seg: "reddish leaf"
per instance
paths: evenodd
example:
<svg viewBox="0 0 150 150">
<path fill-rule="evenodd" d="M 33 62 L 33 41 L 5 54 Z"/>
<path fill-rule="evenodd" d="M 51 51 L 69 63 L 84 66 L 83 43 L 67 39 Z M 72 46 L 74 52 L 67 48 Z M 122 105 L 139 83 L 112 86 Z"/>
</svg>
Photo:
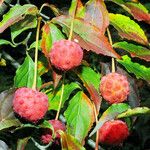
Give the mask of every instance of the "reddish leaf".
<svg viewBox="0 0 150 150">
<path fill-rule="evenodd" d="M 106 8 L 105 4 L 103 0 L 90 0 L 86 5 L 86 10 L 84 20 L 99 28 L 101 32 L 102 31 L 104 33 L 109 24 L 109 17 L 108 12 Z"/>
<path fill-rule="evenodd" d="M 47 58 L 48 56 L 48 54 L 50 50 L 52 44 L 52 40 L 50 31 L 50 27 L 48 23 L 44 25 L 42 29 L 42 38 L 41 45 L 42 51 Z"/>
<path fill-rule="evenodd" d="M 137 19 L 139 21 L 144 21 L 150 24 L 150 14 L 149 14 L 147 9 L 141 4 L 140 3 L 136 3 L 128 2 L 129 3 L 125 3 L 125 7 L 126 6 L 130 9 L 129 13 L 131 13 L 135 19 Z"/>
<path fill-rule="evenodd" d="M 48 55 L 53 43 L 58 40 L 64 39 L 64 36 L 58 28 L 53 24 L 49 22 L 50 23 L 47 23 L 43 26 L 42 31 L 42 39 L 41 44 L 42 52 L 46 55 L 44 56 L 48 57 Z"/>
<path fill-rule="evenodd" d="M 108 41 L 108 39 L 101 33 L 99 29 L 89 23 L 85 22 L 83 19 L 79 19 L 75 18 L 74 21 L 74 25 L 73 32 L 74 30 L 73 38 L 77 40 L 82 48 L 86 49 L 87 51 L 91 50 L 96 53 L 106 55 L 111 57 L 120 58 L 120 56 L 114 51 L 112 47 Z M 52 19 L 52 23 L 53 22 L 57 24 L 58 24 L 63 27 L 63 30 L 68 36 L 69 34 L 71 23 L 71 18 L 68 16 L 62 16 L 64 15 L 57 17 Z"/>
<path fill-rule="evenodd" d="M 59 82 L 62 77 L 62 75 L 57 73 L 54 71 L 52 73 L 53 77 L 54 87 L 56 88 Z"/>
</svg>

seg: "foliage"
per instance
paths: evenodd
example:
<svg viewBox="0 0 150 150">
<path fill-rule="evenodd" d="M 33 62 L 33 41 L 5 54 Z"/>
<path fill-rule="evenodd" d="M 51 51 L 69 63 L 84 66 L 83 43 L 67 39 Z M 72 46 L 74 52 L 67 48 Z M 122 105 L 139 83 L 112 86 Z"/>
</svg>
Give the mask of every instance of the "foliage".
<svg viewBox="0 0 150 150">
<path fill-rule="evenodd" d="M 0 12 L 1 16 L 0 27 L 0 113 L 0 139 L 4 141 L 12 149 L 22 150 L 35 149 L 54 149 L 71 150 L 98 149 L 98 142 L 96 139 L 97 132 L 106 121 L 116 119 L 122 119 L 127 122 L 130 132 L 129 138 L 120 146 L 110 146 L 99 144 L 100 149 L 118 149 L 127 150 L 132 148 L 134 150 L 144 150 L 149 149 L 150 133 L 149 123 L 150 119 L 150 99 L 148 95 L 150 95 L 150 45 L 149 41 L 150 37 L 149 27 L 150 21 L 150 13 L 147 6 L 150 6 L 149 2 L 145 3 L 141 0 L 137 1 L 133 0 L 110 0 L 106 1 L 98 0 L 87 0 L 83 1 L 79 0 L 66 1 L 65 0 L 45 3 L 45 1 L 36 2 L 31 0 L 19 1 L 4 0 L 0 2 Z M 45 93 L 48 97 L 49 101 L 49 106 L 48 111 L 44 118 L 37 123 L 28 122 L 13 112 L 12 105 L 15 89 L 22 87 L 35 88 L 40 91 Z M 84 57 L 80 66 L 64 72 L 55 68 L 50 62 L 49 55 L 54 42 L 63 39 L 68 39 L 77 42 L 82 48 L 84 53 Z M 125 103 L 114 104 L 110 105 L 102 98 L 99 88 L 102 76 L 114 70 L 109 68 L 115 64 L 112 63 L 115 58 L 116 71 L 127 76 L 130 86 L 130 95 Z M 60 141 L 51 142 L 45 146 L 40 140 L 40 136 L 43 129 L 48 128 L 54 132 L 52 127 L 47 120 L 58 119 L 65 123 L 67 129 L 65 132 L 59 131 L 60 137 Z M 67 7 L 67 11 L 63 9 L 63 5 Z M 37 60 L 37 56 L 36 51 L 39 55 Z"/>
</svg>

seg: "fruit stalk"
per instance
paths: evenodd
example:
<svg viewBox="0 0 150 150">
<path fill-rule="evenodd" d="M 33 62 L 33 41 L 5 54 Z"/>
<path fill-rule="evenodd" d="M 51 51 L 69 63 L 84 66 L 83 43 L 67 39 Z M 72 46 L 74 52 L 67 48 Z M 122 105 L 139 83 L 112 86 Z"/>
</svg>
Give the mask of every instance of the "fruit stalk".
<svg viewBox="0 0 150 150">
<path fill-rule="evenodd" d="M 59 104 L 57 112 L 55 119 L 56 120 L 58 120 L 59 115 L 61 108 L 62 102 L 64 91 L 64 84 L 65 76 L 65 72 L 64 72 L 62 84 L 61 95 Z"/>
<path fill-rule="evenodd" d="M 38 17 L 38 22 L 36 36 L 36 41 L 35 54 L 35 59 L 34 63 L 35 61 L 34 70 L 34 76 L 32 88 L 34 91 L 36 89 L 37 79 L 37 68 L 38 54 L 38 45 L 39 43 L 38 42 L 39 38 L 40 26 L 42 18 L 40 17 Z"/>
<path fill-rule="evenodd" d="M 107 32 L 110 44 L 113 45 L 112 39 L 111 36 L 109 29 L 110 28 L 107 28 Z M 112 56 L 112 72 L 115 72 L 115 60 Z"/>
</svg>

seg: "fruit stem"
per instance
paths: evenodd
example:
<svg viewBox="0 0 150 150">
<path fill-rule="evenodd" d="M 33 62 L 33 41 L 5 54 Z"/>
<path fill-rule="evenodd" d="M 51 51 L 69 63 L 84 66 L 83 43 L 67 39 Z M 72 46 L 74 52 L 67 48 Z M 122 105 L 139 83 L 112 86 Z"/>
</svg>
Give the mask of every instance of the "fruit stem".
<svg viewBox="0 0 150 150">
<path fill-rule="evenodd" d="M 38 54 L 38 47 L 39 41 L 38 43 L 39 38 L 40 26 L 42 18 L 40 17 L 38 17 L 38 22 L 36 36 L 36 41 L 35 54 L 35 59 L 34 63 L 35 61 L 34 68 L 34 76 L 32 88 L 33 89 L 35 90 L 36 89 L 37 79 L 37 68 Z"/>
<path fill-rule="evenodd" d="M 70 33 L 68 39 L 69 40 L 73 39 L 72 38 L 73 32 L 74 18 L 72 18 L 72 19 L 70 29 Z"/>
<path fill-rule="evenodd" d="M 65 75 L 65 71 L 63 75 L 62 86 L 61 93 L 60 100 L 57 112 L 55 119 L 56 120 L 58 120 L 59 115 L 61 108 L 63 98 L 64 90 L 64 85 Z"/>
<path fill-rule="evenodd" d="M 99 139 L 99 132 L 97 130 L 96 135 L 96 137 L 95 150 L 98 150 L 98 146 L 100 145 L 98 145 Z M 98 122 L 97 115 L 98 117 L 98 113 L 94 103 L 93 102 L 94 112 L 96 122 L 96 126 Z"/>
<path fill-rule="evenodd" d="M 113 44 L 112 39 L 109 28 L 107 28 L 107 33 L 109 40 L 109 41 L 112 47 Z M 112 56 L 112 72 L 115 72 L 115 60 Z"/>
</svg>

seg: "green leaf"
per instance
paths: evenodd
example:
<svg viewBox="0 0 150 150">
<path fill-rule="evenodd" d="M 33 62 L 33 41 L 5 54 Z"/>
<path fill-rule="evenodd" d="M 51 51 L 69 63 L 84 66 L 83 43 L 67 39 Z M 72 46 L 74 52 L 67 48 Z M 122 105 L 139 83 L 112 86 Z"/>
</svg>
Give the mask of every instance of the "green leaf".
<svg viewBox="0 0 150 150">
<path fill-rule="evenodd" d="M 4 16 L 3 14 L 3 18 L 1 22 L 0 23 L 0 33 L 1 33 L 7 28 L 19 21 L 24 19 L 26 15 L 30 14 L 31 15 L 36 15 L 38 11 L 37 7 L 35 5 L 27 4 L 22 6 L 20 5 L 16 5 L 11 8 Z"/>
<path fill-rule="evenodd" d="M 0 39 L 0 45 L 9 45 L 13 47 L 16 47 L 16 45 L 14 45 L 9 41 L 2 39 Z"/>
<path fill-rule="evenodd" d="M 26 15 L 24 19 L 18 22 L 11 26 L 11 37 L 14 44 L 15 42 L 15 38 L 21 34 L 23 32 L 29 29 L 35 28 L 37 25 L 37 17 L 32 15 Z"/>
<path fill-rule="evenodd" d="M 36 45 L 36 41 L 35 41 L 29 46 L 28 50 L 35 49 Z M 41 50 L 41 40 L 39 40 L 38 43 L 38 50 Z"/>
<path fill-rule="evenodd" d="M 97 112 L 99 112 L 101 101 L 101 97 L 99 92 L 100 78 L 101 77 L 99 73 L 97 73 L 92 69 L 90 67 L 82 66 L 82 69 L 77 70 L 77 72 L 76 72 L 80 79 L 83 81 L 84 85 L 87 89 L 90 94 L 91 98 L 94 102 L 95 105 L 97 109 Z"/>
<path fill-rule="evenodd" d="M 129 109 L 126 111 L 118 115 L 117 118 L 121 118 L 128 117 L 135 115 L 148 114 L 150 114 L 150 108 L 146 107 L 135 107 L 137 108 Z"/>
<path fill-rule="evenodd" d="M 130 53 L 132 57 L 138 57 L 147 61 L 150 61 L 150 49 L 148 49 L 145 47 L 129 43 L 124 41 L 125 42 L 118 42 L 114 44 L 113 45 L 114 48 L 119 48 L 125 50 Z"/>
<path fill-rule="evenodd" d="M 65 133 L 66 132 L 62 132 L 60 133 L 61 137 L 61 142 L 62 150 L 85 150 L 85 149 L 79 142 L 79 141 L 69 134 Z"/>
<path fill-rule="evenodd" d="M 89 98 L 82 92 L 80 91 L 70 100 L 69 105 L 67 109 L 64 114 L 67 122 L 67 133 L 71 134 L 72 135 L 81 142 L 84 140 L 92 126 L 94 121 L 95 121 L 93 105 Z"/>
<path fill-rule="evenodd" d="M 78 3 L 78 0 L 72 0 L 71 5 L 69 9 L 69 15 L 73 17 L 74 18 L 76 11 Z"/>
<path fill-rule="evenodd" d="M 10 90 L 5 91 L 1 93 L 0 94 L 0 130 L 2 130 L 8 128 L 16 126 L 14 127 L 16 127 L 20 125 L 21 124 L 19 120 L 15 118 L 15 117 L 12 107 L 12 102 L 15 89 L 14 91 L 14 89 L 10 89 Z"/>
<path fill-rule="evenodd" d="M 90 50 L 98 54 L 101 54 L 106 55 L 111 57 L 120 58 L 120 56 L 114 51 L 112 47 L 108 41 L 108 40 L 101 32 L 98 28 L 94 26 L 89 23 L 86 22 L 82 19 L 76 18 L 74 19 L 74 23 L 73 34 L 72 39 L 78 41 L 79 44 L 82 48 L 87 50 L 88 51 Z M 71 23 L 72 18 L 71 17 L 62 15 L 63 16 L 56 17 L 52 19 L 52 22 L 61 26 L 62 26 L 64 32 L 69 36 Z"/>
<path fill-rule="evenodd" d="M 85 15 L 84 20 L 99 28 L 102 33 L 105 33 L 105 31 L 109 24 L 109 17 L 108 12 L 105 5 L 104 1 L 100 0 L 90 0 L 86 3 L 85 8 Z"/>
<path fill-rule="evenodd" d="M 100 79 L 101 75 L 93 70 L 92 68 L 86 66 L 82 66 L 82 68 L 80 68 L 77 72 L 77 74 L 84 83 L 88 84 L 92 84 L 95 88 L 98 92 L 99 91 Z M 86 88 L 86 85 L 85 86 Z"/>
<path fill-rule="evenodd" d="M 116 118 L 116 116 L 119 116 L 117 115 L 123 112 L 124 112 L 130 108 L 131 107 L 127 104 L 123 103 L 118 103 L 120 104 L 113 104 L 103 113 L 98 122 L 96 126 L 90 134 L 89 136 L 92 136 L 95 132 L 96 134 L 96 131 L 100 129 L 104 123 L 108 121 Z"/>
<path fill-rule="evenodd" d="M 60 101 L 61 94 L 61 90 L 62 86 L 57 92 L 58 93 L 53 94 L 55 93 L 52 93 L 48 94 L 49 100 L 50 105 L 49 110 L 58 110 L 58 108 Z M 69 84 L 66 84 L 64 87 L 64 91 L 62 100 L 62 104 L 61 106 L 62 108 L 65 102 L 69 97 L 72 92 L 76 89 L 80 89 L 80 87 L 77 83 L 73 82 Z"/>
<path fill-rule="evenodd" d="M 129 40 L 132 40 L 141 44 L 147 45 L 149 44 L 146 36 L 144 32 L 140 26 L 134 21 L 132 20 L 128 17 L 124 15 L 119 14 L 115 14 L 111 13 L 109 15 L 110 20 L 110 24 L 114 26 L 114 28 L 116 28 L 119 33 L 119 35 L 123 38 L 125 38 Z"/>
<path fill-rule="evenodd" d="M 42 29 L 42 39 L 41 44 L 42 52 L 46 55 L 44 56 L 48 57 L 48 55 L 52 46 L 52 45 L 54 42 L 65 38 L 61 31 L 56 27 L 58 26 L 55 26 L 55 25 L 51 23 L 48 23 L 44 25 Z"/>
<path fill-rule="evenodd" d="M 14 83 L 15 87 L 19 88 L 20 87 L 27 87 L 31 88 L 33 84 L 34 72 L 34 63 L 30 56 L 28 55 L 27 55 L 22 65 L 18 68 L 16 72 L 16 76 L 14 78 Z M 38 75 L 37 82 L 37 87 L 40 87 L 42 82 L 40 77 Z"/>
<path fill-rule="evenodd" d="M 140 78 L 145 80 L 149 82 L 150 82 L 150 68 L 148 68 L 144 66 L 137 63 L 132 62 L 130 56 L 129 58 L 126 54 L 125 56 L 122 56 L 122 60 L 116 60 L 125 67 L 129 73 L 131 73 L 135 74 L 135 75 L 138 79 Z"/>
</svg>

